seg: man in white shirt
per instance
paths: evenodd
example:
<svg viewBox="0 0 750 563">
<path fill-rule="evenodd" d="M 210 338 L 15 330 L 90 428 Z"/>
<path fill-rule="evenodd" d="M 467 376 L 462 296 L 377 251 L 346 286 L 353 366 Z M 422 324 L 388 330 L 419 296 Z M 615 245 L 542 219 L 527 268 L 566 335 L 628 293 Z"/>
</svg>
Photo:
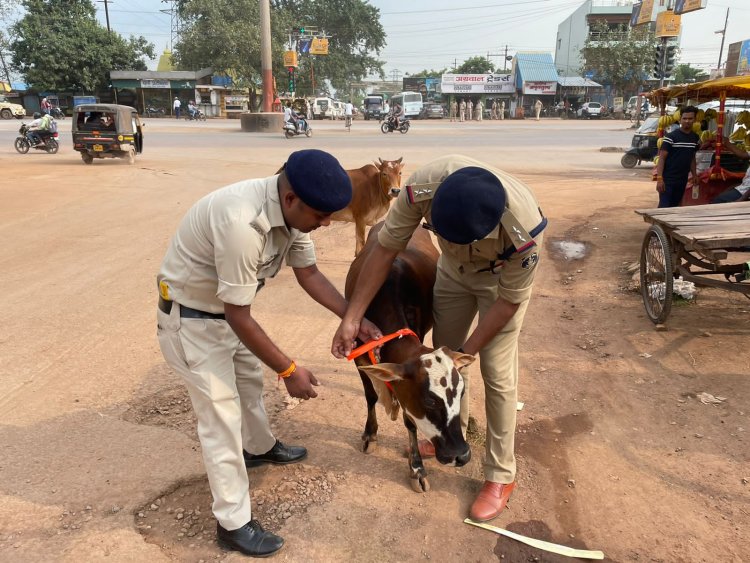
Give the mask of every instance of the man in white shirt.
<svg viewBox="0 0 750 563">
<path fill-rule="evenodd" d="M 173 110 L 176 118 L 179 119 L 180 115 L 181 106 L 181 102 L 177 96 L 175 96 L 173 104 Z"/>
</svg>

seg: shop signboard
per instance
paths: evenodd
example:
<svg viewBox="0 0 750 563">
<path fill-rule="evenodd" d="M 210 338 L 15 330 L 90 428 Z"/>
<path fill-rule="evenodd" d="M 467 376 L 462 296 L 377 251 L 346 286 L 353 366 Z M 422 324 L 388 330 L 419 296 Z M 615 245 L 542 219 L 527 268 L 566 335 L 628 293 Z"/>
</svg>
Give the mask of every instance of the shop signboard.
<svg viewBox="0 0 750 563">
<path fill-rule="evenodd" d="M 750 40 L 744 40 L 741 44 L 739 54 L 737 69 L 737 75 L 750 75 Z"/>
<path fill-rule="evenodd" d="M 437 78 L 415 77 L 402 78 L 402 85 L 403 91 L 412 92 L 417 92 L 421 93 L 423 97 L 423 101 L 432 101 L 440 98 L 439 97 L 441 92 L 441 79 Z"/>
<path fill-rule="evenodd" d="M 707 4 L 707 0 L 675 0 L 674 13 L 679 15 L 682 14 L 698 10 L 705 8 Z"/>
<path fill-rule="evenodd" d="M 557 81 L 525 81 L 523 84 L 523 94 L 538 95 L 555 95 L 557 88 Z"/>
<path fill-rule="evenodd" d="M 681 21 L 681 16 L 669 11 L 665 11 L 658 14 L 656 19 L 655 38 L 674 37 L 678 37 L 680 33 Z"/>
<path fill-rule="evenodd" d="M 512 94 L 516 91 L 512 74 L 444 74 L 441 78 L 440 87 L 443 93 L 470 94 Z"/>
<path fill-rule="evenodd" d="M 169 79 L 141 79 L 140 84 L 141 88 L 153 88 L 170 89 L 170 83 Z"/>
</svg>

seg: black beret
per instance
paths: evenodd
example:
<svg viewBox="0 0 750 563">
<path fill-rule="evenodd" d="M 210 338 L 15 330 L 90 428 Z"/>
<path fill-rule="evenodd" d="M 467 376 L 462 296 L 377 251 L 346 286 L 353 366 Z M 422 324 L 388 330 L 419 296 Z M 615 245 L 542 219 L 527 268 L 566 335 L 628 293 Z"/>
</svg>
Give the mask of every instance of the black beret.
<svg viewBox="0 0 750 563">
<path fill-rule="evenodd" d="M 313 149 L 295 151 L 289 157 L 285 165 L 285 172 L 294 192 L 305 204 L 319 212 L 330 213 L 343 209 L 352 201 L 352 184 L 346 172 L 335 157 L 324 151 Z"/>
<path fill-rule="evenodd" d="M 495 175 L 485 169 L 478 167 L 464 167 L 450 174 L 438 187 L 434 196 L 431 211 L 432 225 L 439 236 L 452 243 L 464 245 L 484 238 L 498 226 L 506 204 L 506 194 L 503 185 Z"/>
</svg>

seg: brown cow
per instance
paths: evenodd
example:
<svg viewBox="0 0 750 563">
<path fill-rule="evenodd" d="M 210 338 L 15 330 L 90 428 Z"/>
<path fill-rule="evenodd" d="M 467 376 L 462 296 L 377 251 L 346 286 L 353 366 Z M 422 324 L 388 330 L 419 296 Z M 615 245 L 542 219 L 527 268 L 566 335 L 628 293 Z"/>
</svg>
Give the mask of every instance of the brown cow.
<svg viewBox="0 0 750 563">
<path fill-rule="evenodd" d="M 432 326 L 432 291 L 435 280 L 438 253 L 426 230 L 418 228 L 405 250 L 399 253 L 386 280 L 367 310 L 366 316 L 386 334 L 408 327 L 419 337 L 405 336 L 385 343 L 379 352 L 381 362 L 373 366 L 367 356 L 360 356 L 356 362 L 364 388 L 368 409 L 367 421 L 362 436 L 362 451 L 370 454 L 376 447 L 378 426 L 375 405 L 379 400 L 394 421 L 400 406 L 403 410 L 403 420 L 409 434 L 409 463 L 412 488 L 419 493 L 429 491 L 429 484 L 417 444 L 417 429 L 434 444 L 438 462 L 443 464 L 461 466 L 470 461 L 471 451 L 463 436 L 460 424 L 460 401 L 464 391 L 464 382 L 458 371 L 475 360 L 474 356 L 453 351 L 445 347 L 434 349 L 424 346 L 421 341 Z M 381 222 L 370 230 L 365 248 L 352 263 L 346 279 L 345 296 L 350 298 L 358 278 L 365 258 L 377 243 L 376 234 L 382 226 Z"/>
<path fill-rule="evenodd" d="M 373 225 L 387 213 L 392 199 L 398 196 L 400 189 L 403 164 L 402 157 L 397 160 L 391 161 L 384 161 L 379 158 L 378 163 L 366 165 L 358 169 L 346 171 L 352 181 L 353 195 L 351 203 L 343 210 L 333 213 L 331 218 L 337 221 L 354 222 L 356 239 L 355 256 L 360 253 L 365 243 L 365 227 Z"/>
</svg>

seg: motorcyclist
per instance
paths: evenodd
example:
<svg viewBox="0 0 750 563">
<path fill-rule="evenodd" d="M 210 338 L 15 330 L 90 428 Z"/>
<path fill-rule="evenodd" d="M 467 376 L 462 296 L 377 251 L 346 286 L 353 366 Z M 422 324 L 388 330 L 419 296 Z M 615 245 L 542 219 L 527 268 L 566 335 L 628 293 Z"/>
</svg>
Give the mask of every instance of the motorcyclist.
<svg viewBox="0 0 750 563">
<path fill-rule="evenodd" d="M 50 133 L 52 118 L 48 113 L 43 115 L 38 112 L 33 113 L 34 120 L 29 125 L 27 135 L 33 146 L 36 145 L 44 141 L 44 138 Z"/>
<path fill-rule="evenodd" d="M 393 121 L 393 126 L 395 130 L 399 129 L 401 121 L 405 118 L 404 110 L 400 104 L 396 103 L 393 106 L 391 113 Z"/>
<path fill-rule="evenodd" d="M 197 108 L 195 104 L 194 100 L 189 100 L 188 104 L 187 109 L 190 119 L 195 119 L 197 114 Z"/>
<path fill-rule="evenodd" d="M 284 121 L 293 123 L 297 132 L 299 132 L 299 121 L 298 117 L 291 107 L 291 102 L 287 102 L 284 108 Z"/>
</svg>

